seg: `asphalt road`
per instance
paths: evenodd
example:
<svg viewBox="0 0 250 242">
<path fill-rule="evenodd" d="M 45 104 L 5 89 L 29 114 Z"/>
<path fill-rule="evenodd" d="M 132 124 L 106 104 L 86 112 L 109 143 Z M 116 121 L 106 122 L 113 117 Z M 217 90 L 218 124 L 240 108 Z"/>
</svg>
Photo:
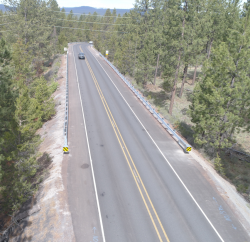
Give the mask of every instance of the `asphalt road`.
<svg viewBox="0 0 250 242">
<path fill-rule="evenodd" d="M 69 123 L 69 146 L 70 152 L 67 171 L 67 187 L 76 241 L 140 242 L 171 241 L 179 242 L 188 241 L 206 242 L 227 241 L 249 241 L 249 237 L 233 212 L 225 202 L 199 165 L 189 155 L 184 153 L 172 138 L 160 125 L 112 70 L 97 54 L 94 50 L 89 49 L 87 44 L 76 44 L 69 50 L 69 100 L 70 104 Z M 78 60 L 77 55 L 83 51 L 86 55 L 86 60 Z"/>
</svg>

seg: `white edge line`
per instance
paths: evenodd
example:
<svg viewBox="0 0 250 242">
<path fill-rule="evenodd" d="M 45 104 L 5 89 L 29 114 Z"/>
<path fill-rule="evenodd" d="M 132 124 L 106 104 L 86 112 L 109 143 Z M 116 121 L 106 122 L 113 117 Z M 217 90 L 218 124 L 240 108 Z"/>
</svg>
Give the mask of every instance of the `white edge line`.
<svg viewBox="0 0 250 242">
<path fill-rule="evenodd" d="M 153 142 L 170 167 L 181 183 L 199 209 L 206 219 L 211 226 L 222 242 L 224 242 L 223 238 L 221 236 L 207 216 L 193 196 L 184 183 L 177 173 L 168 160 L 158 146 L 154 140 L 148 132 L 147 130 L 142 123 L 133 110 L 129 105 L 128 103 L 119 90 L 112 80 L 103 67 L 94 55 L 94 54 L 91 53 L 90 50 L 89 51 L 99 64 L 102 68 L 113 84 L 125 102 L 130 109 L 141 125 L 145 130 L 150 138 Z"/>
<path fill-rule="evenodd" d="M 97 189 L 96 185 L 94 172 L 92 160 L 90 149 L 88 137 L 86 125 L 84 111 L 82 103 L 82 100 L 80 90 L 79 84 L 77 71 L 76 66 L 74 51 L 73 47 L 72 45 L 73 57 L 74 55 L 74 60 L 76 75 L 76 79 L 77 81 L 79 94 L 81 106 L 83 118 L 85 131 L 86 138 L 87 142 L 89 157 L 91 165 L 91 169 L 92 173 L 94 186 L 96 198 L 97 205 L 99 217 L 101 228 L 103 240 L 103 242 L 107 241 L 105 239 L 105 238 L 103 226 L 101 212 L 99 202 L 97 191 Z"/>
</svg>

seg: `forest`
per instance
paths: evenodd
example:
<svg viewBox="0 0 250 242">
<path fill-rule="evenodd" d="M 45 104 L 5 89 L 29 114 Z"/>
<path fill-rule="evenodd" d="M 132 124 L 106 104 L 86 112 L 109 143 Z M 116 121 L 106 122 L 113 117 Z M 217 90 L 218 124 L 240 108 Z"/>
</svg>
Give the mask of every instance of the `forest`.
<svg viewBox="0 0 250 242">
<path fill-rule="evenodd" d="M 55 114 L 54 102 L 51 96 L 57 87 L 57 82 L 44 79 L 44 71 L 53 58 L 58 54 L 63 54 L 69 42 L 94 42 L 94 47 L 104 55 L 107 49 L 109 51 L 108 58 L 126 77 L 138 87 L 146 98 L 153 103 L 156 107 L 196 149 L 204 152 L 213 162 L 216 170 L 223 176 L 233 182 L 246 199 L 250 199 L 250 163 L 237 156 L 232 156 L 228 149 L 238 144 L 241 136 L 249 136 L 250 122 L 250 1 L 245 3 L 235 0 L 135 0 L 134 9 L 122 16 L 116 14 L 116 10 L 108 9 L 103 17 L 97 14 L 65 12 L 55 0 L 21 0 L 17 1 L 5 0 L 7 12 L 0 12 L 0 172 L 0 206 L 7 211 L 16 211 L 26 199 L 34 194 L 41 180 L 37 174 L 39 167 L 37 150 L 41 140 L 36 131 Z M 248 154 L 250 146 L 244 143 L 240 148 Z M 182 105 L 182 110 L 177 108 Z"/>
</svg>

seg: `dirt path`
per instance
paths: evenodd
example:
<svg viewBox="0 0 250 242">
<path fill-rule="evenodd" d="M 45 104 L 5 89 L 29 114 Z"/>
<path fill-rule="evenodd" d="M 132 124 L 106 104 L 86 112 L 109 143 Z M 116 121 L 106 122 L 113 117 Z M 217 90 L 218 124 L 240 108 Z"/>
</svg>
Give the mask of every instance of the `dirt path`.
<svg viewBox="0 0 250 242">
<path fill-rule="evenodd" d="M 63 162 L 67 159 L 67 155 L 63 155 L 62 146 L 64 143 L 63 131 L 65 107 L 65 99 L 66 67 L 66 57 L 65 55 L 61 57 L 61 65 L 57 75 L 59 86 L 57 90 L 53 95 L 56 103 L 56 114 L 53 119 L 45 123 L 42 128 L 37 132 L 42 136 L 43 142 L 40 147 L 39 151 L 44 154 L 45 152 L 50 155 L 52 161 L 49 167 L 49 173 L 46 179 L 42 183 L 38 193 L 36 197 L 27 202 L 26 209 L 30 210 L 35 207 L 39 207 L 41 210 L 35 213 L 20 222 L 23 229 L 23 232 L 20 227 L 15 228 L 14 235 L 9 241 L 37 241 L 42 242 L 71 241 L 75 241 L 72 223 L 72 221 L 67 202 L 67 196 L 62 177 L 62 170 Z"/>
</svg>

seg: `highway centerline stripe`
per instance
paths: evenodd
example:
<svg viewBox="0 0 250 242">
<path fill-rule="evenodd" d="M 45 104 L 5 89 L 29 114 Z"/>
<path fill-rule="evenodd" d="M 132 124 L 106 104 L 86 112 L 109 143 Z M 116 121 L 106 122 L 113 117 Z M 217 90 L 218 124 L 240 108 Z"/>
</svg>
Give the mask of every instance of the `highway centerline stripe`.
<svg viewBox="0 0 250 242">
<path fill-rule="evenodd" d="M 131 171 L 137 186 L 142 197 L 144 203 L 149 214 L 155 229 L 160 240 L 162 242 L 161 236 L 160 235 L 153 218 L 152 219 L 152 215 L 150 211 L 143 195 L 138 183 L 137 182 L 136 178 L 133 173 L 131 165 L 128 159 L 124 149 L 122 146 L 121 142 L 118 136 L 114 122 L 112 122 L 110 115 L 110 114 L 107 109 L 106 105 L 103 99 L 104 99 L 102 92 L 101 94 L 97 86 L 93 76 L 92 76 L 92 72 L 91 75 L 92 77 L 96 86 L 98 93 L 99 94 L 102 101 L 105 109 L 107 113 L 109 119 L 113 128 L 119 143 L 122 149 L 123 153 Z M 90 68 L 88 65 L 88 61 L 87 64 L 88 68 Z M 91 73 L 91 68 L 90 70 Z"/>
<path fill-rule="evenodd" d="M 94 55 L 94 54 L 90 52 L 90 49 L 89 51 L 93 56 L 102 68 L 103 70 L 109 78 L 112 83 L 122 98 L 136 118 L 148 135 L 153 143 L 157 148 L 160 153 L 163 157 L 177 178 L 183 186 L 186 191 L 189 195 L 200 211 L 203 215 L 214 231 L 222 242 L 224 242 L 223 238 L 222 237 L 216 229 L 201 207 L 196 200 L 187 187 L 178 174 L 169 161 L 163 153 L 159 147 L 156 142 L 149 133 L 147 129 L 145 127 L 142 122 L 138 117 L 127 101 L 122 94 L 116 85 L 108 74 L 104 68 Z"/>
<path fill-rule="evenodd" d="M 115 133 L 122 150 L 126 160 L 128 164 L 135 181 L 143 200 L 151 219 L 160 241 L 162 241 L 162 239 L 156 225 L 151 213 L 146 202 L 137 179 L 139 178 L 139 182 L 142 186 L 144 191 L 145 192 L 149 202 L 158 222 L 167 241 L 169 242 L 168 236 L 167 235 L 164 229 L 156 211 L 144 185 L 138 171 L 132 158 L 125 143 L 116 123 L 114 118 L 104 97 L 100 87 L 96 79 L 87 59 L 87 57 L 85 60 L 96 87 L 99 95 L 103 104 L 110 121 Z M 134 173 L 128 158 L 125 151 L 127 151 L 129 157 L 136 173 L 136 176 Z M 80 46 L 81 52 L 82 50 Z"/>
</svg>

